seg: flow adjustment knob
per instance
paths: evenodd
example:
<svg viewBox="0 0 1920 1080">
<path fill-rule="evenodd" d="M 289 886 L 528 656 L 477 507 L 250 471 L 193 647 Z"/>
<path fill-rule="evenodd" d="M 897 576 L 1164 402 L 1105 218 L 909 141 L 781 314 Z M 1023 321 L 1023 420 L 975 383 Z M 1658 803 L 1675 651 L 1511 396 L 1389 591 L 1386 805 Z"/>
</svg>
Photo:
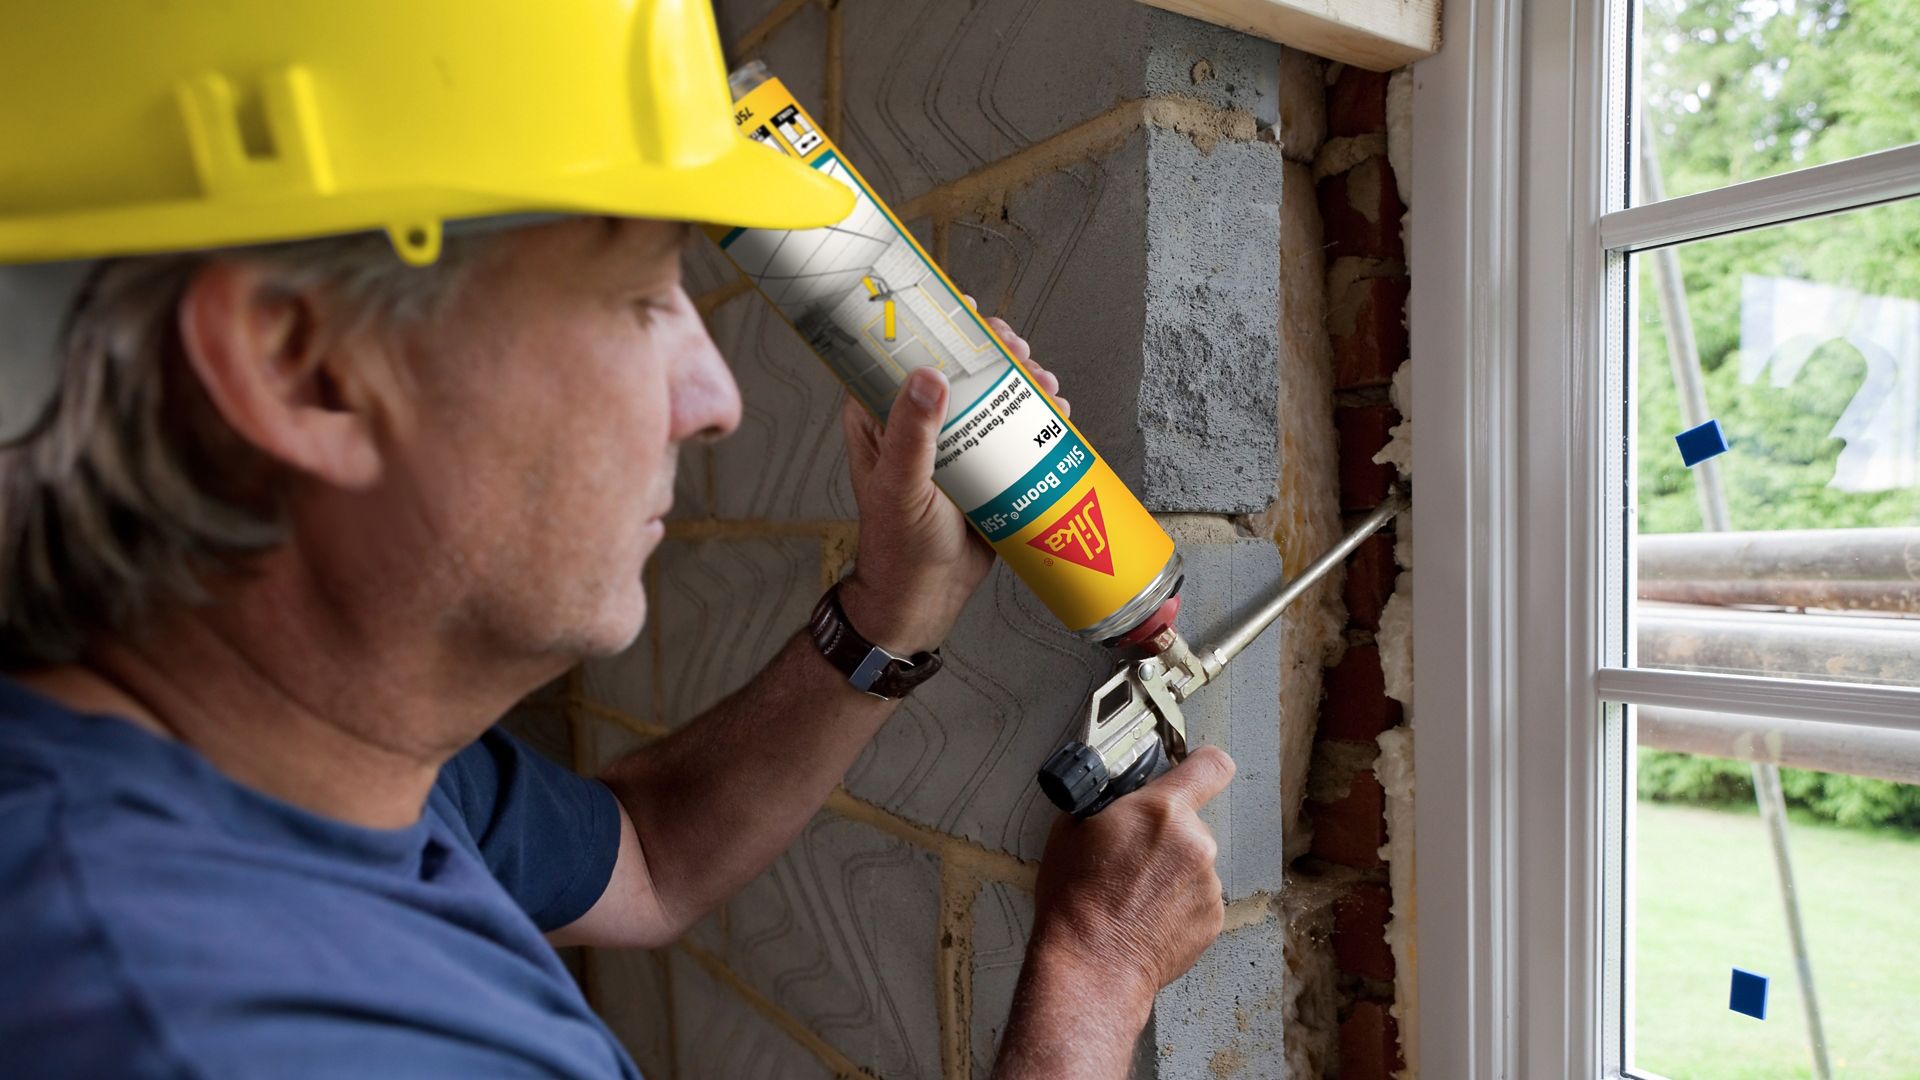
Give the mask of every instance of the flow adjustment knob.
<svg viewBox="0 0 1920 1080">
<path fill-rule="evenodd" d="M 1038 783 L 1053 804 L 1077 818 L 1086 818 L 1098 813 L 1117 799 L 1142 787 L 1166 765 L 1168 760 L 1160 741 L 1156 738 L 1140 756 L 1118 775 L 1111 774 L 1105 762 L 1086 744 L 1076 741 L 1065 744 L 1048 759 L 1038 774 Z"/>
<path fill-rule="evenodd" d="M 1051 802 L 1063 811 L 1076 816 L 1084 816 L 1100 797 L 1109 777 L 1106 767 L 1097 753 L 1084 743 L 1073 741 L 1063 745 L 1051 755 L 1039 770 L 1037 782 Z"/>
</svg>

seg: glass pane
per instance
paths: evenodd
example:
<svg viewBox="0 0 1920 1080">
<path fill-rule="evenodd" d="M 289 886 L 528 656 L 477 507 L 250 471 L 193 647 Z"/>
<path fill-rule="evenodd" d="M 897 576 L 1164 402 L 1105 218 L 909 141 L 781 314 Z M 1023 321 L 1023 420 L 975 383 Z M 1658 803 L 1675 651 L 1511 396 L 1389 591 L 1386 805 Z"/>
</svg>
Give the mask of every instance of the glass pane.
<svg viewBox="0 0 1920 1080">
<path fill-rule="evenodd" d="M 1906 201 L 1633 256 L 1636 361 L 1637 581 L 1633 625 L 1639 665 L 1920 686 L 1920 202 Z M 1675 436 L 1712 419 L 1729 449 L 1690 467 Z"/>
<path fill-rule="evenodd" d="M 1630 1062 L 1636 1069 L 1684 1080 L 1783 1080 L 1797 1077 L 1920 1078 L 1920 1040 L 1913 1037 L 1920 1001 L 1920 930 L 1910 913 L 1920 886 L 1920 752 L 1920 736 L 1792 722 L 1755 721 L 1694 712 L 1642 708 L 1638 712 L 1637 795 L 1630 816 Z M 1736 969 L 1766 980 L 1763 1019 L 1734 1010 L 1733 992 L 1758 981 L 1737 976 Z M 1773 747 L 1784 767 L 1751 764 L 1734 756 L 1753 747 Z M 1783 804 L 1786 812 L 1777 833 L 1768 809 Z M 1828 1072 L 1816 1071 L 1816 1042 L 1823 1047 Z"/>
<path fill-rule="evenodd" d="M 1657 186 L 1638 176 L 1638 203 L 1652 202 L 1919 141 L 1920 137 L 1920 15 L 1916 0 L 1642 0 L 1636 12 L 1638 139 L 1657 161 Z"/>
</svg>

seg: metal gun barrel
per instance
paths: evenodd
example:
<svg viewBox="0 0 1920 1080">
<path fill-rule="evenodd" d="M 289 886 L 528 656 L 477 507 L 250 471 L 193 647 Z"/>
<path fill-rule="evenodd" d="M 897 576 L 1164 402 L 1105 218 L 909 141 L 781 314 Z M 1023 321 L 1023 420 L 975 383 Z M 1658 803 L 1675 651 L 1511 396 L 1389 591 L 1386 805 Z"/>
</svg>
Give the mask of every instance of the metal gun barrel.
<svg viewBox="0 0 1920 1080">
<path fill-rule="evenodd" d="M 1410 504 L 1403 489 L 1396 487 L 1383 502 L 1330 549 L 1284 585 L 1276 594 L 1236 622 L 1211 649 L 1211 657 L 1221 665 L 1230 661 L 1254 641 L 1303 593 L 1343 560 L 1364 541 Z"/>
</svg>

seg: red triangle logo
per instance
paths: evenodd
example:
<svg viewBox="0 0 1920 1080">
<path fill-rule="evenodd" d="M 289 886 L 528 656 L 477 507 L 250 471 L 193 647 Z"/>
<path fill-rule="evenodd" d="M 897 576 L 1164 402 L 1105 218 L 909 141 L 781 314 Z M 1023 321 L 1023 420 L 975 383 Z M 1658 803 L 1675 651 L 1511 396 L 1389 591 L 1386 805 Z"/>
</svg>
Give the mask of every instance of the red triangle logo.
<svg viewBox="0 0 1920 1080">
<path fill-rule="evenodd" d="M 1037 536 L 1027 541 L 1029 545 L 1045 553 L 1110 576 L 1114 575 L 1112 555 L 1096 489 L 1089 489 L 1087 495 L 1063 515 L 1049 525 Z"/>
</svg>

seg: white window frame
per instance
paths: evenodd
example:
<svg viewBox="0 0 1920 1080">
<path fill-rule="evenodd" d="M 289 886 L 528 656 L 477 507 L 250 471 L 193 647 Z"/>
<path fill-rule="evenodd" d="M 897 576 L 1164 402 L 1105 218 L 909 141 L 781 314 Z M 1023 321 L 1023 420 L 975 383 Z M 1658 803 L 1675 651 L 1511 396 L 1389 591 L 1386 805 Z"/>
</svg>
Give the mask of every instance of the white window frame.
<svg viewBox="0 0 1920 1080">
<path fill-rule="evenodd" d="M 1605 544 L 1600 496 L 1610 463 L 1601 452 L 1608 333 L 1604 253 L 1611 247 L 1638 248 L 1920 191 L 1920 149 L 1910 147 L 1755 182 L 1735 197 L 1717 191 L 1608 215 L 1607 21 L 1617 0 L 1447 0 L 1440 54 L 1415 66 L 1410 245 L 1413 408 L 1420 459 L 1416 481 L 1415 726 L 1419 877 L 1418 1068 L 1424 1077 L 1503 1078 L 1619 1076 L 1625 1062 L 1610 964 L 1627 931 L 1606 887 L 1619 846 L 1622 784 L 1607 784 L 1600 701 L 1735 709 L 1761 715 L 1920 730 L 1920 691 L 1602 666 L 1603 638 L 1621 613 L 1603 610 L 1597 595 Z"/>
</svg>

